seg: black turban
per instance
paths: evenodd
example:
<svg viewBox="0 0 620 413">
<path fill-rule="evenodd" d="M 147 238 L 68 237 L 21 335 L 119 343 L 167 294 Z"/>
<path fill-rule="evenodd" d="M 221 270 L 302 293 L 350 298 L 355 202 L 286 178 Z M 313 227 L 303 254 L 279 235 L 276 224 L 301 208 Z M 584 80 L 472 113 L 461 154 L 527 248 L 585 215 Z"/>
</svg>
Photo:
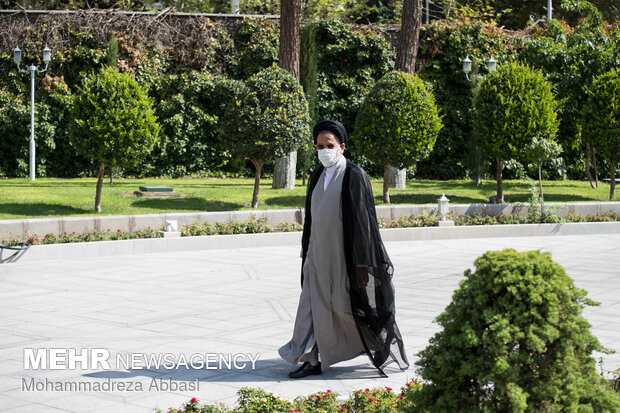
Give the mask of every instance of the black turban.
<svg viewBox="0 0 620 413">
<path fill-rule="evenodd" d="M 346 143 L 347 139 L 347 133 L 345 128 L 343 124 L 337 121 L 333 120 L 320 120 L 315 126 L 313 130 L 313 138 L 315 145 L 317 142 L 317 137 L 321 131 L 328 131 L 334 134 L 338 140 L 340 144 Z"/>
</svg>

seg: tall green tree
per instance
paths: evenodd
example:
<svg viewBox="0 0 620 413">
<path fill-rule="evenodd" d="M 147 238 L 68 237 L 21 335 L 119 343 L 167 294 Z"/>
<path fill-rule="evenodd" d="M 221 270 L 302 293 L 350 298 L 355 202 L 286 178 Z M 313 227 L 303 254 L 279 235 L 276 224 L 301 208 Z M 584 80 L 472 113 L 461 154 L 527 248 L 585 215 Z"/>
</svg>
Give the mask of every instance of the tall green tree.
<svg viewBox="0 0 620 413">
<path fill-rule="evenodd" d="M 105 167 L 131 167 L 147 155 L 159 137 L 160 128 L 155 117 L 152 102 L 145 91 L 130 74 L 119 72 L 117 68 L 106 67 L 99 73 L 92 73 L 85 78 L 76 95 L 73 104 L 70 134 L 73 144 L 79 153 L 87 157 L 98 165 L 98 177 L 94 210 L 101 213 L 101 193 Z"/>
<path fill-rule="evenodd" d="M 558 126 L 556 109 L 557 105 L 552 92 L 550 83 L 545 80 L 543 74 L 518 63 L 501 64 L 497 71 L 490 73 L 482 83 L 474 103 L 475 110 L 474 123 L 486 152 L 494 156 L 497 162 L 497 190 L 496 199 L 498 203 L 504 203 L 502 175 L 505 161 L 511 159 L 523 161 L 522 149 L 531 143 L 536 137 L 555 138 Z"/>
<path fill-rule="evenodd" d="M 585 152 L 585 171 L 593 189 L 595 185 L 590 170 L 591 156 L 593 152 L 589 141 L 582 136 L 583 114 L 583 107 L 588 98 L 589 88 L 595 77 L 620 64 L 620 31 L 606 28 L 601 14 L 591 3 L 580 1 L 564 1 L 561 6 L 568 12 L 579 14 L 583 18 L 575 28 L 568 28 L 556 21 L 552 21 L 534 38 L 528 41 L 518 59 L 534 67 L 542 69 L 546 77 L 553 85 L 557 99 L 563 103 L 558 111 L 560 122 L 558 138 L 564 149 L 564 157 L 569 169 L 569 174 L 576 178 L 583 178 L 583 161 Z"/>
<path fill-rule="evenodd" d="M 615 171 L 616 165 L 620 159 L 620 71 L 614 69 L 609 72 L 599 76 L 593 82 L 590 94 L 584 109 L 584 133 L 601 155 L 610 162 L 610 200 L 615 200 Z"/>
<path fill-rule="evenodd" d="M 300 77 L 300 38 L 301 16 L 301 0 L 280 0 L 280 7 L 281 12 L 280 17 L 279 65 L 282 69 L 286 70 L 299 81 Z M 277 189 L 283 188 L 288 189 L 294 189 L 295 185 L 297 156 L 297 152 L 293 151 L 283 158 L 276 158 L 274 168 L 272 188 Z"/>
<path fill-rule="evenodd" d="M 384 76 L 372 89 L 362 105 L 356 121 L 355 136 L 358 150 L 370 160 L 382 166 L 384 170 L 383 199 L 384 203 L 390 203 L 388 184 L 390 166 L 405 168 L 413 166 L 420 160 L 428 156 L 432 150 L 442 125 L 432 93 L 417 76 L 397 71 L 393 71 Z"/>
<path fill-rule="evenodd" d="M 250 161 L 255 167 L 255 182 L 251 208 L 258 208 L 261 171 L 265 163 L 277 157 L 282 157 L 304 144 L 310 138 L 308 104 L 300 84 L 290 73 L 274 64 L 249 78 L 245 83 L 239 81 L 234 100 L 223 118 L 223 127 L 233 152 L 239 156 Z"/>
<path fill-rule="evenodd" d="M 420 29 L 422 22 L 422 7 L 421 0 L 404 0 L 401 23 L 401 29 L 399 34 L 397 51 L 396 56 L 395 69 L 410 74 L 415 73 L 416 62 L 419 45 L 419 39 Z M 406 178 L 406 169 L 399 170 L 395 168 L 391 168 L 389 172 L 389 185 L 399 188 L 405 188 Z"/>
</svg>

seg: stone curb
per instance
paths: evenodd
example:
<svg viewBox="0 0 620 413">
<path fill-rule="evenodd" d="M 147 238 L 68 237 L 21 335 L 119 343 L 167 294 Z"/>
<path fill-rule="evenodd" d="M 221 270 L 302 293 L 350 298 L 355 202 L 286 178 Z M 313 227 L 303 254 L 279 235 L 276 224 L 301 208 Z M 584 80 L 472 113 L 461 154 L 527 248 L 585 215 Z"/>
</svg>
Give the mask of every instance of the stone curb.
<svg viewBox="0 0 620 413">
<path fill-rule="evenodd" d="M 65 233 L 87 233 L 95 230 L 126 231 L 133 231 L 146 228 L 163 229 L 167 220 L 177 220 L 179 227 L 197 221 L 213 223 L 233 220 L 246 221 L 252 216 L 267 218 L 270 225 L 276 225 L 285 221 L 302 223 L 304 210 L 300 209 L 254 210 L 223 212 L 168 213 L 164 214 L 96 216 L 0 220 L 0 242 L 12 238 L 22 240 L 34 235 L 42 236 L 48 233 L 60 234 Z M 527 215 L 528 204 L 450 204 L 450 211 L 458 215 L 479 213 L 487 215 L 510 214 Z M 620 213 L 620 202 L 598 202 L 596 203 L 546 203 L 547 208 L 553 208 L 558 215 L 565 216 L 572 212 L 584 215 L 612 211 Z M 434 213 L 437 209 L 437 204 L 425 204 L 423 205 L 381 205 L 376 207 L 377 214 L 389 222 L 405 215 L 421 215 L 425 213 Z"/>
<path fill-rule="evenodd" d="M 301 232 L 287 232 L 285 233 L 271 233 L 205 236 L 91 242 L 72 244 L 57 244 L 32 246 L 18 256 L 13 262 L 40 262 L 58 260 L 68 260 L 80 258 L 155 253 L 165 253 L 214 249 L 230 249 L 301 245 Z M 480 238 L 546 236 L 606 234 L 620 234 L 620 222 L 599 222 L 595 223 L 545 224 L 527 224 L 472 226 L 405 228 L 381 229 L 382 238 L 386 242 Z"/>
</svg>

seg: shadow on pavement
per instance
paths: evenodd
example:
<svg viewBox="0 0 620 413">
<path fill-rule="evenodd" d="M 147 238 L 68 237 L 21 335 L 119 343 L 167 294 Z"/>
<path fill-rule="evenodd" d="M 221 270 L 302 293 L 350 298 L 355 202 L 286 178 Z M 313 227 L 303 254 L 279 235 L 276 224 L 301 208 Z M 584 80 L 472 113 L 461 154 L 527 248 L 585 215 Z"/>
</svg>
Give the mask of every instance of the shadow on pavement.
<svg viewBox="0 0 620 413">
<path fill-rule="evenodd" d="M 85 374 L 85 377 L 101 379 L 111 379 L 126 380 L 141 377 L 165 380 L 182 381 L 217 382 L 228 383 L 233 382 L 242 383 L 297 381 L 288 377 L 288 373 L 296 368 L 283 360 L 277 359 L 268 359 L 266 360 L 257 360 L 253 370 L 250 363 L 243 369 L 228 369 L 227 367 L 214 369 L 197 368 L 184 366 L 171 369 L 161 368 L 118 370 L 109 370 Z M 332 366 L 324 370 L 321 375 L 307 377 L 302 380 L 320 379 L 325 380 L 371 379 L 380 377 L 377 370 L 368 363 L 362 362 L 361 364 L 342 366 Z M 401 372 L 398 368 L 387 368 L 386 374 Z"/>
</svg>

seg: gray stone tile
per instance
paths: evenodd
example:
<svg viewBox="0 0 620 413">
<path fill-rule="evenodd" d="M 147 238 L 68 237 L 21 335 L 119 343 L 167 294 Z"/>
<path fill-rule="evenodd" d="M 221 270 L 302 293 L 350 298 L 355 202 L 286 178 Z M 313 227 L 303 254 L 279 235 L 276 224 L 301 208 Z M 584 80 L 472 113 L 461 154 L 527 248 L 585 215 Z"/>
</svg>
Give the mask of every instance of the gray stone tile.
<svg viewBox="0 0 620 413">
<path fill-rule="evenodd" d="M 0 405 L 4 408 L 3 400 L 12 400 L 17 411 L 151 411 L 155 407 L 178 407 L 192 397 L 209 402 L 221 401 L 235 403 L 238 389 L 248 386 L 275 392 L 288 399 L 328 388 L 345 396 L 352 390 L 387 386 L 397 390 L 416 375 L 414 365 L 407 371 L 390 371 L 388 378 L 379 378 L 364 356 L 326 369 L 323 375 L 298 381 L 287 379 L 287 373 L 294 368 L 278 358 L 277 348 L 290 339 L 299 295 L 299 246 L 212 250 L 75 259 L 62 263 L 19 263 L 0 266 L 0 351 L 4 371 L 0 371 Z M 567 269 L 576 285 L 589 291 L 589 298 L 600 301 L 602 306 L 584 309 L 584 315 L 593 324 L 592 331 L 604 345 L 618 351 L 620 340 L 620 272 L 620 235 L 584 235 L 578 236 L 391 242 L 386 245 L 396 269 L 393 281 L 396 288 L 397 318 L 411 363 L 440 327 L 433 320 L 443 311 L 467 268 L 474 269 L 474 259 L 489 249 L 515 248 L 520 251 L 538 249 L 552 252 L 553 258 Z M 20 369 L 24 347 L 41 348 L 107 348 L 113 356 L 137 353 L 170 353 L 174 355 L 200 353 L 245 353 L 260 354 L 256 369 L 187 370 L 173 371 L 157 369 L 98 371 L 25 371 Z M 200 389 L 194 392 L 164 391 L 146 391 L 134 393 L 108 392 L 93 394 L 65 393 L 41 393 L 23 398 L 18 386 L 21 377 L 56 380 L 125 380 L 146 385 L 155 377 L 178 381 L 199 379 Z M 620 365 L 620 355 L 601 355 L 605 368 L 612 371 Z"/>
</svg>

